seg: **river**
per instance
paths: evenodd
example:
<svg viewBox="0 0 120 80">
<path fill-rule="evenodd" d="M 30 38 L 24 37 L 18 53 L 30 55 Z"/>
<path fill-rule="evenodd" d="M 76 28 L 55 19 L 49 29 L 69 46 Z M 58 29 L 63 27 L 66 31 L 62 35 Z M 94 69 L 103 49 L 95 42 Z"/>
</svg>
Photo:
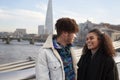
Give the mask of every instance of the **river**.
<svg viewBox="0 0 120 80">
<path fill-rule="evenodd" d="M 0 64 L 3 64 L 12 62 L 20 60 L 25 60 L 30 56 L 36 59 L 36 57 L 38 53 L 39 49 L 41 46 L 39 46 L 40 44 L 39 43 L 35 43 L 35 45 L 30 45 L 28 41 L 16 42 L 18 41 L 11 41 L 10 44 L 6 44 L 1 41 L 0 42 Z"/>
</svg>

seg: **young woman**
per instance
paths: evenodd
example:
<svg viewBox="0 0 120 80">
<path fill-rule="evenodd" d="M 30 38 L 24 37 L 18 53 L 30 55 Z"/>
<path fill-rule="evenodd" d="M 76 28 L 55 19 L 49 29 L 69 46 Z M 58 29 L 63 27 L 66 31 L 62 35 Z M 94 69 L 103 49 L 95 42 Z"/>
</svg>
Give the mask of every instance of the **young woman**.
<svg viewBox="0 0 120 80">
<path fill-rule="evenodd" d="M 100 32 L 98 29 L 94 29 L 92 30 L 87 34 L 86 41 L 85 45 L 83 49 L 83 53 L 78 63 L 78 69 L 77 80 L 119 80 L 118 75 L 117 67 L 116 66 L 115 62 L 113 58 L 114 55 L 115 57 L 115 51 L 113 47 L 112 42 L 110 38 L 107 34 Z"/>
</svg>

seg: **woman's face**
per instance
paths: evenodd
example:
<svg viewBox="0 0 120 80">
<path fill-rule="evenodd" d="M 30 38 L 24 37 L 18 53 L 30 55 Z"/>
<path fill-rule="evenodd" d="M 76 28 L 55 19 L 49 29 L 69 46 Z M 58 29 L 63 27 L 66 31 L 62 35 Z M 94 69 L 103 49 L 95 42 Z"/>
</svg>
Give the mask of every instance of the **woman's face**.
<svg viewBox="0 0 120 80">
<path fill-rule="evenodd" d="M 89 33 L 88 33 L 86 38 L 86 42 L 88 49 L 95 50 L 99 48 L 99 42 L 100 42 L 97 35 L 93 32 Z"/>
</svg>

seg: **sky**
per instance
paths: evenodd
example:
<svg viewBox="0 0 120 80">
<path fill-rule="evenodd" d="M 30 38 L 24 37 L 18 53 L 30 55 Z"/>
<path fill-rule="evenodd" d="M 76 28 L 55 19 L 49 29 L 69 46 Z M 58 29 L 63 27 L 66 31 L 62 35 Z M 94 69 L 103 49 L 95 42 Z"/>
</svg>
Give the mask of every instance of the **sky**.
<svg viewBox="0 0 120 80">
<path fill-rule="evenodd" d="M 78 24 L 86 22 L 88 20 L 94 23 L 98 24 L 104 22 L 104 23 L 108 23 L 116 25 L 120 25 L 120 4 L 119 6 L 120 0 L 52 0 L 53 14 L 53 21 L 55 25 L 56 20 L 62 17 L 69 17 L 75 19 Z M 38 32 L 38 25 L 44 25 L 45 23 L 46 14 L 47 10 L 48 0 L 0 0 L 0 32 L 13 32 L 18 28 L 22 29 L 26 29 L 27 31 L 27 33 L 33 33 L 37 34 Z"/>
</svg>

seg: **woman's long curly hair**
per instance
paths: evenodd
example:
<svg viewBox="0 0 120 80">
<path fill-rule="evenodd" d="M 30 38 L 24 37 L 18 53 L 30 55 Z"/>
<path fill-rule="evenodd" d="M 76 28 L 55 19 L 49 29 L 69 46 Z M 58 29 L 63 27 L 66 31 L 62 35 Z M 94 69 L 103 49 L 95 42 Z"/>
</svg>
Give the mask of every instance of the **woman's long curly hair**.
<svg viewBox="0 0 120 80">
<path fill-rule="evenodd" d="M 99 43 L 100 41 L 99 45 L 99 49 L 103 51 L 103 53 L 104 53 L 110 56 L 115 56 L 115 50 L 113 46 L 111 38 L 106 34 L 101 32 L 100 30 L 96 29 L 92 29 L 92 30 L 88 32 L 88 34 L 91 33 L 95 33 L 98 37 Z M 85 54 L 91 50 L 89 49 L 88 48 L 86 42 L 83 48 L 83 54 Z"/>
</svg>

